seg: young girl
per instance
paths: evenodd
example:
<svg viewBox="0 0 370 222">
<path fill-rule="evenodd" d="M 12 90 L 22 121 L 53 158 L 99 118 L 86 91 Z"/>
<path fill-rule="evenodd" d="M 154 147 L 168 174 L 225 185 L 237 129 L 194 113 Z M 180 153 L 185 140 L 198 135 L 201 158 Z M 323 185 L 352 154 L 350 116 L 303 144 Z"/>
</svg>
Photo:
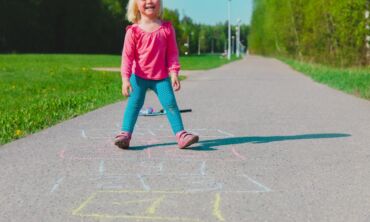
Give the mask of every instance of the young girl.
<svg viewBox="0 0 370 222">
<path fill-rule="evenodd" d="M 145 96 L 147 88 L 153 90 L 157 95 L 161 104 L 165 110 L 173 132 L 176 136 L 179 148 L 185 148 L 197 142 L 200 138 L 184 130 L 183 124 L 174 94 L 173 89 L 176 91 L 180 90 L 180 82 L 178 79 L 178 73 L 180 69 L 178 58 L 178 50 L 176 42 L 175 30 L 170 22 L 162 21 L 163 5 L 161 0 L 129 0 L 127 7 L 127 19 L 134 24 L 127 27 L 122 54 L 121 74 L 122 76 L 122 94 L 129 97 L 125 111 L 122 127 L 122 132 L 115 137 L 115 145 L 121 148 L 125 149 L 129 148 L 132 133 L 140 111 L 144 103 Z"/>
</svg>

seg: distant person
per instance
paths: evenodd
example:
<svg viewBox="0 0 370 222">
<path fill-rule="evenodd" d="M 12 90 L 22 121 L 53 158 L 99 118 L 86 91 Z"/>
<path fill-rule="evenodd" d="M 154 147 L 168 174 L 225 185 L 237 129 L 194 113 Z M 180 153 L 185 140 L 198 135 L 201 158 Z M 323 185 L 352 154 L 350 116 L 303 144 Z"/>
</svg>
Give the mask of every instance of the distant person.
<svg viewBox="0 0 370 222">
<path fill-rule="evenodd" d="M 127 7 L 127 19 L 134 24 L 127 27 L 122 54 L 121 72 L 122 80 L 122 95 L 128 96 L 128 100 L 124 115 L 122 126 L 122 132 L 115 137 L 115 145 L 123 149 L 129 148 L 131 138 L 140 110 L 144 103 L 145 96 L 147 89 L 153 90 L 158 97 L 165 111 L 173 132 L 176 136 L 179 148 L 185 148 L 197 142 L 199 137 L 184 130 L 183 124 L 173 90 L 177 91 L 180 90 L 180 82 L 178 78 L 178 74 L 180 69 L 178 48 L 177 47 L 175 30 L 170 22 L 162 21 L 163 7 L 162 0 L 129 0 Z"/>
</svg>

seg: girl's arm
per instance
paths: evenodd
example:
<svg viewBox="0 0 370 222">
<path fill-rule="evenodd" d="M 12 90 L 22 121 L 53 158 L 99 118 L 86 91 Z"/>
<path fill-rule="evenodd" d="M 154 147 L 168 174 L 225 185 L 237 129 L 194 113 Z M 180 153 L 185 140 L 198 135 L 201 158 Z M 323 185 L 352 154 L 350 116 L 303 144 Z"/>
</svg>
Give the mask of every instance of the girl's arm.
<svg viewBox="0 0 370 222">
<path fill-rule="evenodd" d="M 179 53 L 176 40 L 176 34 L 174 29 L 171 23 L 170 24 L 169 26 L 170 30 L 169 35 L 167 39 L 168 43 L 167 48 L 167 59 L 168 71 L 172 77 L 173 73 L 174 74 L 177 76 L 180 70 L 179 57 Z"/>
<path fill-rule="evenodd" d="M 132 72 L 132 67 L 135 55 L 135 42 L 133 30 L 132 30 L 129 25 L 126 29 L 126 33 L 122 53 L 121 70 L 122 84 L 122 94 L 125 96 L 129 96 L 132 91 L 132 87 L 129 80 Z"/>
<path fill-rule="evenodd" d="M 121 69 L 121 73 L 122 79 L 129 79 L 131 75 L 133 62 L 134 61 L 135 51 L 135 44 L 134 33 L 131 27 L 130 26 L 126 28 L 126 36 L 125 34 L 124 44 L 122 52 Z"/>
</svg>

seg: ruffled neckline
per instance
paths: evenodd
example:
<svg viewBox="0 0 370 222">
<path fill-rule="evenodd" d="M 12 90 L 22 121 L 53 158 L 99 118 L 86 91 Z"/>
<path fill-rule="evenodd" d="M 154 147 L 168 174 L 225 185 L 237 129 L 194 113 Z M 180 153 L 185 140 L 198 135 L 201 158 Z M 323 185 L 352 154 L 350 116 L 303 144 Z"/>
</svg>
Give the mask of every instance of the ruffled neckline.
<svg viewBox="0 0 370 222">
<path fill-rule="evenodd" d="M 138 24 L 134 24 L 133 26 L 137 28 L 137 30 L 143 33 L 148 34 L 152 34 L 157 32 L 167 25 L 169 22 L 165 21 L 161 21 L 161 23 L 159 27 L 153 31 L 149 32 L 144 30 L 141 28 L 140 28 Z"/>
</svg>

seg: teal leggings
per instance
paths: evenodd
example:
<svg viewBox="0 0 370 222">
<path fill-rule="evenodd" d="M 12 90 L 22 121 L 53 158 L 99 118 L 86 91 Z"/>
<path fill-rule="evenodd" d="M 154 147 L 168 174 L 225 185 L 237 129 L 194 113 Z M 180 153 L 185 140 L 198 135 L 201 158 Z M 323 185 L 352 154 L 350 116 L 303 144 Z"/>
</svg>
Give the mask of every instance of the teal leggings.
<svg viewBox="0 0 370 222">
<path fill-rule="evenodd" d="M 163 108 L 166 111 L 167 117 L 171 125 L 172 130 L 174 134 L 183 130 L 184 130 L 183 123 L 181 117 L 174 94 L 171 83 L 170 78 L 168 78 L 161 80 L 151 80 L 143 79 L 133 74 L 132 73 L 130 80 L 131 85 L 133 90 L 130 95 L 128 99 L 127 105 L 125 111 L 122 126 L 122 131 L 128 132 L 132 133 L 140 111 L 144 103 L 146 93 L 147 89 L 151 89 L 156 93 Z"/>
</svg>

